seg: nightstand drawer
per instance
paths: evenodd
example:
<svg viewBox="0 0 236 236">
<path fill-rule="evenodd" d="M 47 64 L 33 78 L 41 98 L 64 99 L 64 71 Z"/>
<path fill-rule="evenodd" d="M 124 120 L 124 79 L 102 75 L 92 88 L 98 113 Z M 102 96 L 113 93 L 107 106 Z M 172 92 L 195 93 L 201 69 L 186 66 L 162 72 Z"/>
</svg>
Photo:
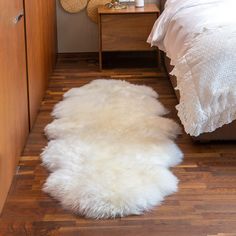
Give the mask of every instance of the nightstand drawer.
<svg viewBox="0 0 236 236">
<path fill-rule="evenodd" d="M 154 23 L 157 18 L 157 14 L 153 13 L 141 13 L 137 14 L 105 14 L 101 15 L 101 47 L 103 51 L 142 51 L 153 50 L 150 46 L 146 41 L 150 33 Z"/>
</svg>

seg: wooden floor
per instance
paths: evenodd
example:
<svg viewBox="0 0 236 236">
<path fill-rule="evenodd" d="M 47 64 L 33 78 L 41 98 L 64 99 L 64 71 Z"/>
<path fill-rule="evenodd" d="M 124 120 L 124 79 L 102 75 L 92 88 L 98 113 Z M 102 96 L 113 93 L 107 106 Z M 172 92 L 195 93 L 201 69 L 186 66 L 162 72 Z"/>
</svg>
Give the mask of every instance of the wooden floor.
<svg viewBox="0 0 236 236">
<path fill-rule="evenodd" d="M 39 154 L 47 142 L 42 130 L 51 120 L 50 113 L 54 105 L 61 100 L 63 93 L 73 87 L 81 86 L 97 78 L 107 78 L 124 79 L 133 83 L 151 86 L 159 93 L 161 102 L 171 110 L 170 116 L 177 120 L 175 108 L 177 101 L 165 73 L 152 69 L 142 69 L 138 70 L 130 69 L 120 70 L 116 69 L 99 72 L 96 59 L 92 56 L 65 56 L 60 57 L 55 71 L 51 77 L 51 82 L 42 105 L 35 125 L 31 133 L 19 164 L 19 170 L 16 175 L 0 220 L 0 236 L 17 235 L 28 235 L 37 236 L 56 235 L 103 236 L 205 236 L 232 236 L 236 234 L 236 143 L 220 143 L 196 144 L 185 134 L 178 138 L 177 143 L 185 154 L 184 162 L 172 170 L 180 180 L 178 193 L 167 197 L 161 206 L 157 207 L 151 212 L 141 216 L 133 216 L 111 220 L 93 220 L 73 215 L 62 209 L 57 202 L 41 191 L 42 186 L 49 173 L 41 165 Z"/>
</svg>

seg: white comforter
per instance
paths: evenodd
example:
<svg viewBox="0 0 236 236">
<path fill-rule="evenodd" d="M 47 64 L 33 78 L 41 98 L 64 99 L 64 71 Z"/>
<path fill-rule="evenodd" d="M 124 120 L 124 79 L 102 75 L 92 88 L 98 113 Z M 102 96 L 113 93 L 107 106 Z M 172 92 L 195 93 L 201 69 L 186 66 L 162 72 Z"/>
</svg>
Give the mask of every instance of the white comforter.
<svg viewBox="0 0 236 236">
<path fill-rule="evenodd" d="M 193 136 L 197 136 L 202 133 L 207 132 L 211 132 L 225 124 L 232 122 L 236 117 L 236 16 L 235 12 L 236 4 L 236 0 L 168 0 L 164 11 L 155 24 L 147 42 L 158 47 L 166 52 L 175 68 L 172 73 L 177 76 L 177 87 L 180 91 L 180 103 L 177 107 L 178 113 L 186 131 Z"/>
</svg>

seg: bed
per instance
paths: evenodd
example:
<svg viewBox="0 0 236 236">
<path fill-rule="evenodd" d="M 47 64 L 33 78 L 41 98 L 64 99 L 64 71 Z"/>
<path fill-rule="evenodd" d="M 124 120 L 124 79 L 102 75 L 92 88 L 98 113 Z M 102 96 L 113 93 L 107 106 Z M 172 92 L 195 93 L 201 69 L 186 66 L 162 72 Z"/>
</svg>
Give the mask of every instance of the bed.
<svg viewBox="0 0 236 236">
<path fill-rule="evenodd" d="M 153 46 L 157 46 L 165 52 L 164 60 L 166 68 L 169 74 L 173 87 L 179 89 L 175 90 L 180 103 L 177 107 L 178 114 L 186 132 L 196 140 L 202 141 L 219 140 L 236 140 L 236 55 L 236 30 L 236 19 L 234 12 L 236 5 L 236 1 L 230 0 L 166 0 L 161 0 L 160 3 L 163 15 L 154 26 L 152 32 L 149 37 L 148 42 Z M 224 42 L 222 38 L 230 38 L 230 40 Z M 206 49 L 206 53 L 199 55 L 204 49 Z M 166 1 L 168 5 L 164 11 Z M 191 67 L 193 60 L 195 64 Z M 161 34 L 157 31 L 163 31 Z M 214 76 L 211 75 L 214 71 Z M 197 86 L 204 86 L 198 88 Z"/>
</svg>

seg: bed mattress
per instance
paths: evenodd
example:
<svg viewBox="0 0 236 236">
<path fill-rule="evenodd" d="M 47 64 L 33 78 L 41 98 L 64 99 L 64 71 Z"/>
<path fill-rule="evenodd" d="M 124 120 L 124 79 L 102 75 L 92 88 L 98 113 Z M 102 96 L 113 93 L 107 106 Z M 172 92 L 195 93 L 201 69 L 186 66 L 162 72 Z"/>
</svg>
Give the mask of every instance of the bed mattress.
<svg viewBox="0 0 236 236">
<path fill-rule="evenodd" d="M 236 112 L 234 112 L 235 104 L 233 98 L 236 97 L 233 87 L 236 85 L 235 80 L 235 63 L 236 59 L 228 49 L 233 48 L 236 43 L 227 44 L 223 39 L 225 35 L 231 36 L 235 34 L 236 18 L 233 10 L 236 5 L 236 1 L 230 0 L 221 1 L 217 0 L 168 0 L 166 4 L 167 6 L 164 12 L 155 24 L 147 41 L 153 46 L 157 46 L 164 51 L 171 60 L 171 64 L 175 66 L 173 73 L 177 76 L 178 81 L 177 84 L 180 91 L 180 103 L 177 107 L 178 113 L 187 133 L 193 136 L 199 136 L 199 134 L 206 132 L 211 132 L 220 127 L 234 120 Z M 227 101 L 223 110 L 219 104 L 230 97 L 229 103 L 233 101 L 229 107 Z M 212 58 L 218 58 L 218 54 L 224 56 L 218 60 L 211 60 L 205 56 L 205 52 Z M 192 93 L 185 95 L 190 92 L 188 90 L 192 86 Z M 234 36 L 230 39 L 236 41 L 236 37 Z M 233 73 L 233 76 L 229 75 L 229 70 Z M 222 85 L 226 87 L 222 93 Z M 210 48 L 202 47 L 209 44 Z M 228 85 L 222 83 L 227 80 Z M 213 106 L 210 104 L 215 99 Z M 201 55 L 197 49 L 201 49 Z M 214 46 L 219 42 L 218 47 Z M 209 82 L 210 87 L 205 83 Z M 222 67 L 218 66 L 222 63 Z M 218 88 L 215 92 L 214 88 Z M 216 74 L 219 75 L 216 79 Z"/>
</svg>

